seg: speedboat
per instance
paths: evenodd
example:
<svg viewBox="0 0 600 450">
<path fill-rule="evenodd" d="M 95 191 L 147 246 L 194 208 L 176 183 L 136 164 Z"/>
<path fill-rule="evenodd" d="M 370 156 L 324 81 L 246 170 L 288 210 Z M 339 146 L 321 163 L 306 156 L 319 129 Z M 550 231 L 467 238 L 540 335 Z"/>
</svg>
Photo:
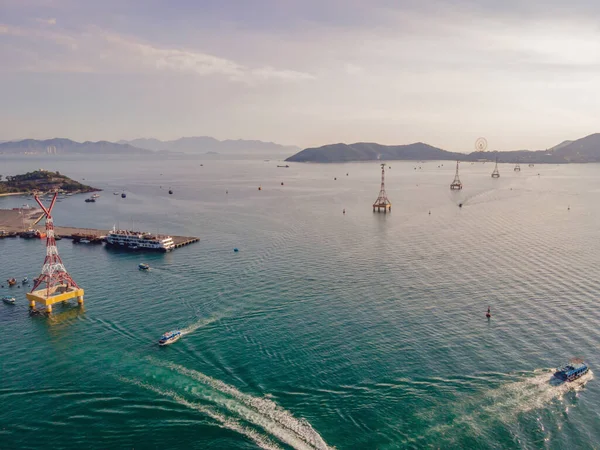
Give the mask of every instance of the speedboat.
<svg viewBox="0 0 600 450">
<path fill-rule="evenodd" d="M 582 359 L 578 358 L 572 358 L 569 362 L 558 368 L 554 374 L 554 377 L 559 380 L 565 382 L 571 382 L 581 377 L 586 374 L 589 370 L 588 366 Z"/>
<path fill-rule="evenodd" d="M 14 305 L 15 303 L 15 299 L 14 297 L 4 296 L 3 298 L 2 296 L 2 301 L 7 304 Z"/>
<path fill-rule="evenodd" d="M 175 342 L 181 338 L 182 334 L 182 332 L 178 330 L 173 330 L 175 331 L 170 331 L 163 334 L 158 342 L 159 346 L 163 346 L 171 344 Z"/>
<path fill-rule="evenodd" d="M 14 286 L 16 283 L 17 282 L 15 278 L 11 278 L 7 280 L 8 285 L 10 286 Z"/>
<path fill-rule="evenodd" d="M 138 266 L 139 269 L 142 270 L 146 271 L 150 270 L 150 266 L 148 264 L 144 263 L 140 263 Z"/>
<path fill-rule="evenodd" d="M 91 197 L 86 199 L 85 198 L 85 202 L 96 202 L 96 199 Z"/>
</svg>

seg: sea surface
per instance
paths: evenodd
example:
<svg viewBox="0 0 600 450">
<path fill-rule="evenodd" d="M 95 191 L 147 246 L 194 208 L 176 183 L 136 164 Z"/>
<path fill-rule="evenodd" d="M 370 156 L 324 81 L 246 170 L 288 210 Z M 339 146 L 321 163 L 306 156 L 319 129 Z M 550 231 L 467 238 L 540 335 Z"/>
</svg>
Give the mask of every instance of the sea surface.
<svg viewBox="0 0 600 450">
<path fill-rule="evenodd" d="M 55 225 L 110 229 L 115 226 L 199 237 L 201 241 L 168 254 L 123 253 L 63 240 L 57 244 L 65 266 L 85 291 L 85 309 L 70 305 L 56 307 L 52 318 L 28 317 L 24 288 L 0 288 L 18 298 L 15 306 L 0 304 L 0 449 L 132 449 L 392 449 L 431 448 L 454 449 L 591 449 L 600 446 L 600 383 L 592 373 L 573 386 L 551 386 L 548 381 L 554 367 L 574 356 L 582 356 L 600 374 L 600 165 L 524 165 L 518 174 L 510 164 L 500 164 L 500 179 L 491 179 L 492 163 L 461 163 L 462 192 L 449 191 L 455 168 L 453 162 L 390 162 L 385 185 L 393 205 L 391 214 L 371 212 L 381 183 L 379 163 L 291 164 L 289 168 L 276 168 L 282 162 L 267 158 L 182 157 L 173 159 L 58 158 L 2 158 L 0 174 L 12 175 L 43 167 L 104 189 L 97 204 L 84 203 L 85 195 L 74 196 L 55 204 Z M 0 239 L 0 280 L 37 276 L 46 252 L 40 240 Z M 159 349 L 157 339 L 169 329 L 183 329 L 185 336 L 173 345 Z M 0 208 L 16 207 L 32 201 L 19 197 L 0 197 Z M 141 261 L 153 267 L 148 273 L 137 270 Z M 112 194 L 126 190 L 127 199 Z M 484 318 L 489 304 L 492 320 Z"/>
</svg>

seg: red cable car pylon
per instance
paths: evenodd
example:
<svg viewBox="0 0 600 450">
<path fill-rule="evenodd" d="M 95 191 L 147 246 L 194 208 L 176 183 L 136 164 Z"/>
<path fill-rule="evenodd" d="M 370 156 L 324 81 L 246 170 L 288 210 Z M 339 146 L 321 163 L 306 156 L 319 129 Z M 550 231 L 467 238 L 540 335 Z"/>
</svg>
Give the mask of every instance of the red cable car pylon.
<svg viewBox="0 0 600 450">
<path fill-rule="evenodd" d="M 35 302 L 41 303 L 45 305 L 48 312 L 52 311 L 52 304 L 64 301 L 77 296 L 79 304 L 83 304 L 83 291 L 73 279 L 67 271 L 59 255 L 55 239 L 53 219 L 51 213 L 55 205 L 58 193 L 56 191 L 49 207 L 46 208 L 36 193 L 33 197 L 44 212 L 45 218 L 46 240 L 46 256 L 42 268 L 41 273 L 36 279 L 33 288 L 27 296 L 30 301 L 30 306 L 35 309 Z M 44 288 L 38 291 L 36 289 L 45 284 Z"/>
</svg>

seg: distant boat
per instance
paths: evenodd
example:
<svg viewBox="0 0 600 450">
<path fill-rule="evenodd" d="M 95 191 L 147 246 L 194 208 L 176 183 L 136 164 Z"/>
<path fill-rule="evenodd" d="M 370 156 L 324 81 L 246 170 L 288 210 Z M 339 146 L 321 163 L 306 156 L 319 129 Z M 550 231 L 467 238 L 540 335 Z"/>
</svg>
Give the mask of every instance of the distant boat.
<svg viewBox="0 0 600 450">
<path fill-rule="evenodd" d="M 15 299 L 14 297 L 4 296 L 3 295 L 2 300 L 3 302 L 7 304 L 14 305 L 15 303 Z"/>
<path fill-rule="evenodd" d="M 8 285 L 10 286 L 14 286 L 16 283 L 17 282 L 15 278 L 11 278 L 7 280 Z"/>
<path fill-rule="evenodd" d="M 113 195 L 119 195 L 119 192 L 113 192 Z"/>
<path fill-rule="evenodd" d="M 100 196 L 100 195 L 96 193 L 92 195 L 91 198 L 99 198 Z"/>
<path fill-rule="evenodd" d="M 145 271 L 146 271 L 150 270 L 150 266 L 148 264 L 144 263 L 140 263 L 138 266 L 139 269 Z"/>
<path fill-rule="evenodd" d="M 182 335 L 181 331 L 177 330 L 173 330 L 175 331 L 170 331 L 163 334 L 158 342 L 159 346 L 163 346 L 171 344 L 175 342 L 180 339 Z"/>
<path fill-rule="evenodd" d="M 86 200 L 84 201 L 89 203 L 92 202 L 96 202 L 95 198 L 89 198 L 85 199 Z"/>
<path fill-rule="evenodd" d="M 22 280 L 22 284 L 27 284 L 28 282 L 29 281 L 27 276 L 25 276 Z"/>
<path fill-rule="evenodd" d="M 278 168 L 288 168 L 291 166 L 287 165 L 277 165 Z"/>
<path fill-rule="evenodd" d="M 89 239 L 83 238 L 84 239 L 80 239 L 79 242 L 80 243 L 85 244 L 89 244 L 91 241 Z"/>
</svg>

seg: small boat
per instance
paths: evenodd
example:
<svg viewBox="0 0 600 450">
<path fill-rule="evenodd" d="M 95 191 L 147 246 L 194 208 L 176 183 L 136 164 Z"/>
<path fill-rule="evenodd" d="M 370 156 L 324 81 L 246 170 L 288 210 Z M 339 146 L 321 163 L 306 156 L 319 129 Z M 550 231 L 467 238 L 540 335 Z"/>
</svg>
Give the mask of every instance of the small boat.
<svg viewBox="0 0 600 450">
<path fill-rule="evenodd" d="M 113 192 L 113 195 L 119 195 L 119 192 Z"/>
<path fill-rule="evenodd" d="M 8 285 L 10 286 L 14 286 L 17 282 L 15 278 L 11 278 L 7 280 Z"/>
<path fill-rule="evenodd" d="M 586 374 L 589 370 L 588 366 L 582 359 L 578 358 L 573 358 L 566 364 L 558 368 L 554 374 L 554 377 L 559 380 L 565 382 L 571 382 L 581 377 Z"/>
<path fill-rule="evenodd" d="M 94 194 L 90 197 L 95 199 L 100 197 L 100 195 L 98 194 Z"/>
<path fill-rule="evenodd" d="M 94 198 L 89 198 L 85 199 L 85 202 L 96 202 L 96 199 Z"/>
<path fill-rule="evenodd" d="M 277 165 L 278 168 L 289 168 L 289 165 Z"/>
<path fill-rule="evenodd" d="M 139 270 L 147 271 L 150 270 L 150 266 L 148 264 L 144 263 L 140 263 L 138 266 Z"/>
<path fill-rule="evenodd" d="M 175 331 L 170 331 L 163 334 L 158 342 L 159 346 L 163 346 L 171 344 L 175 342 L 180 339 L 182 335 L 181 331 L 177 330 L 173 330 Z"/>
<path fill-rule="evenodd" d="M 27 284 L 28 282 L 29 281 L 27 276 L 25 276 L 22 280 L 22 284 Z"/>
<path fill-rule="evenodd" d="M 124 191 L 121 195 L 122 198 L 126 198 L 126 194 Z"/>
<path fill-rule="evenodd" d="M 4 296 L 3 295 L 2 300 L 3 302 L 7 304 L 14 305 L 15 303 L 15 299 L 14 297 Z"/>
<path fill-rule="evenodd" d="M 89 244 L 91 241 L 89 239 L 83 238 L 78 241 L 78 242 L 84 244 Z"/>
</svg>

